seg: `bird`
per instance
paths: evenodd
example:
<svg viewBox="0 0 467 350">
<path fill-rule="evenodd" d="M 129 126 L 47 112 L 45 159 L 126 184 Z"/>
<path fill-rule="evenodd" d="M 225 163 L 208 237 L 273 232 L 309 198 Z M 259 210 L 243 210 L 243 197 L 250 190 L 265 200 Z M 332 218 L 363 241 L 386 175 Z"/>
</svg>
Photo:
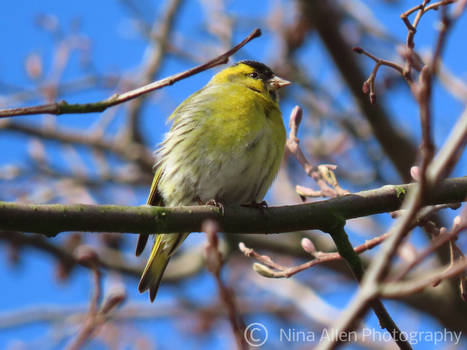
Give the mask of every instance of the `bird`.
<svg viewBox="0 0 467 350">
<path fill-rule="evenodd" d="M 285 148 L 286 134 L 278 101 L 278 89 L 287 86 L 290 82 L 278 76 L 265 64 L 251 60 L 243 60 L 224 69 L 213 76 L 206 86 L 193 94 L 180 104 L 168 118 L 173 123 L 155 153 L 156 158 L 155 173 L 147 201 L 147 205 L 169 207 L 206 204 L 231 205 L 251 205 L 260 204 L 278 172 Z M 177 233 L 173 234 L 157 234 L 148 260 L 137 289 L 142 293 L 149 289 L 149 296 L 152 303 L 155 299 L 161 280 L 170 258 L 190 233 Z M 135 255 L 140 256 L 148 240 L 149 234 L 139 234 Z"/>
</svg>

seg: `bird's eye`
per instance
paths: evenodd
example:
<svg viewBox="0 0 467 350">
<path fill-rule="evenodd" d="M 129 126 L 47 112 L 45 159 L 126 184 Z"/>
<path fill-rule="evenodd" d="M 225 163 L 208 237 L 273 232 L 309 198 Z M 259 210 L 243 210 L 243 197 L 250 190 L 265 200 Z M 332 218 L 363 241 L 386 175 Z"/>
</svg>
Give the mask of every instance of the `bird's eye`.
<svg viewBox="0 0 467 350">
<path fill-rule="evenodd" d="M 258 78 L 258 73 L 257 72 L 253 72 L 248 75 L 252 78 Z"/>
</svg>

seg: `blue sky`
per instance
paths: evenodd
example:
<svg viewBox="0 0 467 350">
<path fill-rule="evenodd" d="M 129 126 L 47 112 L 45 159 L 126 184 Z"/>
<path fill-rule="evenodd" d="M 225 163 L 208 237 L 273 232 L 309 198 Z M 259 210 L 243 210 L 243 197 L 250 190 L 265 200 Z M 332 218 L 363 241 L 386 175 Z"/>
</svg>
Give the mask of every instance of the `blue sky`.
<svg viewBox="0 0 467 350">
<path fill-rule="evenodd" d="M 39 29 L 35 23 L 39 14 L 53 15 L 58 19 L 61 31 L 65 36 L 73 32 L 73 22 L 79 21 L 79 37 L 88 45 L 93 66 L 84 69 L 79 65 L 83 57 L 74 52 L 64 70 L 61 81 L 71 81 L 95 71 L 103 75 L 132 76 L 137 74 L 145 53 L 147 43 L 141 36 L 122 1 L 110 0 L 88 1 L 67 1 L 49 0 L 35 1 L 20 0 L 5 2 L 0 13 L 0 39 L 3 49 L 0 58 L 0 104 L 4 103 L 4 97 L 19 91 L 34 89 L 34 84 L 24 71 L 24 61 L 33 52 L 43 57 L 45 77 L 49 74 L 56 42 L 49 33 Z M 13 267 L 8 264 L 7 247 L 0 242 L 0 283 L 2 290 L 0 301 L 0 321 L 5 312 L 40 305 L 88 305 L 90 289 L 90 278 L 87 270 L 77 268 L 68 283 L 58 285 L 55 278 L 55 264 L 49 256 L 31 249 L 26 249 L 18 265 Z M 145 108 L 142 121 L 144 137 L 154 146 L 158 143 L 167 127 L 166 118 L 181 101 L 206 83 L 214 72 L 208 71 L 150 95 L 150 102 Z M 149 334 L 164 348 L 179 346 L 216 348 L 228 344 L 231 340 L 216 336 L 198 340 L 195 336 L 178 338 L 180 324 L 164 320 L 135 322 L 136 329 Z M 387 96 L 379 96 L 406 133 L 416 141 L 420 136 L 417 107 L 406 88 L 399 88 Z M 435 89 L 434 107 L 434 137 L 438 146 L 444 142 L 452 126 L 464 107 L 462 102 L 452 98 L 438 83 Z M 190 0 L 183 6 L 177 21 L 175 40 L 182 36 L 197 43 L 215 44 L 217 40 L 203 30 L 205 15 L 198 1 Z M 444 62 L 454 74 L 466 82 L 467 78 L 465 38 L 467 22 L 465 15 L 456 25 L 448 41 Z M 246 1 L 229 2 L 228 12 L 242 19 L 236 29 L 234 41 L 238 42 L 253 29 L 252 20 L 263 17 L 276 2 Z M 299 52 L 300 60 L 311 71 L 319 67 L 313 74 L 320 81 L 339 80 L 320 42 L 310 39 Z M 6 164 L 21 164 L 27 161 L 29 141 L 21 136 L 0 131 L 0 169 Z M 391 35 L 402 41 L 406 35 L 406 29 L 399 17 L 401 7 L 373 0 L 366 3 Z M 249 44 L 235 56 L 235 60 L 250 58 L 266 62 L 274 61 L 274 56 L 279 44 L 272 33 L 265 30 L 263 36 Z M 37 349 L 48 348 L 39 341 L 48 327 L 37 323 L 26 326 L 0 330 L 0 348 L 11 347 L 21 339 L 28 342 L 37 339 Z M 52 119 L 60 125 L 85 130 L 99 118 L 98 114 L 51 117 L 26 116 L 19 121 L 26 123 L 42 123 Z M 183 293 L 194 300 L 205 302 L 214 295 L 215 285 L 210 275 L 205 274 L 182 283 L 188 289 Z M 437 13 L 431 13 L 426 16 L 416 37 L 417 47 L 429 49 L 433 43 Z M 394 302 L 388 302 L 389 308 L 401 322 L 403 329 L 439 329 L 439 324 L 427 317 L 416 324 L 404 322 L 405 308 Z M 60 96 L 70 102 L 90 102 L 108 97 L 113 91 L 109 89 L 92 89 L 81 93 Z M 171 56 L 162 67 L 158 77 L 163 77 L 191 67 L 193 63 Z M 145 15 L 149 21 L 161 15 L 165 1 L 141 1 L 147 11 Z M 325 294 L 326 300 L 335 307 L 344 307 L 355 289 L 349 288 L 346 297 L 334 291 Z M 130 302 L 146 302 L 147 296 L 136 292 L 136 279 L 125 279 Z M 159 299 L 162 303 L 173 301 L 174 287 L 161 287 Z M 130 204 L 138 205 L 144 202 L 147 189 L 143 187 L 136 190 Z M 52 162 L 62 167 L 63 155 L 47 145 Z M 464 154 L 453 175 L 460 176 L 465 175 L 467 158 Z M 117 117 L 107 132 L 114 133 L 125 112 L 121 107 L 117 112 Z M 264 315 L 260 320 L 273 330 L 282 326 Z M 282 105 L 283 115 L 288 115 L 296 102 L 284 100 Z M 342 103 L 351 109 L 351 100 L 347 92 L 343 91 L 340 96 Z M 99 194 L 96 199 L 117 204 L 113 195 Z M 399 182 L 391 168 L 385 166 L 388 181 Z M 134 236 L 125 239 L 126 248 L 132 252 L 135 241 Z M 218 324 L 220 334 L 228 334 L 228 322 Z M 376 44 L 370 40 L 358 44 L 370 50 Z M 362 64 L 371 70 L 371 61 L 361 55 Z M 29 99 L 27 105 L 43 103 L 42 98 Z M 189 245 L 202 241 L 201 235 L 195 235 Z M 381 216 L 381 224 L 386 225 L 392 221 L 386 216 Z M 367 322 L 374 327 L 378 323 L 371 315 Z M 90 344 L 89 349 L 102 349 L 98 342 Z M 350 237 L 356 243 L 363 241 L 366 237 Z M 431 349 L 430 344 L 420 344 L 420 349 Z M 84 151 L 82 155 L 88 165 L 91 161 Z M 407 8 L 415 3 L 406 1 L 402 8 Z M 393 47 L 389 45 L 387 50 L 389 57 Z M 59 342 L 55 348 L 60 349 L 64 344 Z M 158 308 L 149 303 L 147 308 Z M 282 204 L 276 198 L 274 204 Z"/>
</svg>

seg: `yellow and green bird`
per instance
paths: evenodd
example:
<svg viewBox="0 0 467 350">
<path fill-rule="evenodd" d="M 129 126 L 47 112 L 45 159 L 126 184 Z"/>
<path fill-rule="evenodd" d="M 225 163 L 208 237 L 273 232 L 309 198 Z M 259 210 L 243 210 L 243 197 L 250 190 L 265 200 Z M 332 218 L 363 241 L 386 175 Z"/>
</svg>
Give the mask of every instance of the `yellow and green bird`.
<svg viewBox="0 0 467 350">
<path fill-rule="evenodd" d="M 216 74 L 206 86 L 186 99 L 173 113 L 169 118 L 173 123 L 156 153 L 157 158 L 156 171 L 147 202 L 148 205 L 167 206 L 195 205 L 212 201 L 228 205 L 257 203 L 261 202 L 277 174 L 284 151 L 286 135 L 278 102 L 277 90 L 291 83 L 276 76 L 268 66 L 256 61 L 245 60 L 227 68 Z M 151 302 L 155 299 L 160 282 L 169 260 L 176 250 L 187 237 L 188 233 L 158 234 L 138 287 L 140 293 L 149 290 Z M 148 239 L 148 234 L 140 234 L 135 255 L 141 254 Z"/>
</svg>

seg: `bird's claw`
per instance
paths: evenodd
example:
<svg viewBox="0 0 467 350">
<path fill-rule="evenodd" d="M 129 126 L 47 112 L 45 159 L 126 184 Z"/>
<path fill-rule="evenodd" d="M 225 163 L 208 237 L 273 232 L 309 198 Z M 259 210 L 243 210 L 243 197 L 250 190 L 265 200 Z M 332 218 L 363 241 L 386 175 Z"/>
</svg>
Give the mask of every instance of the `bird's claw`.
<svg viewBox="0 0 467 350">
<path fill-rule="evenodd" d="M 224 215 L 224 205 L 216 200 L 215 199 L 211 199 L 204 203 L 204 205 L 217 207 L 218 208 L 220 209 L 221 215 Z"/>
</svg>

